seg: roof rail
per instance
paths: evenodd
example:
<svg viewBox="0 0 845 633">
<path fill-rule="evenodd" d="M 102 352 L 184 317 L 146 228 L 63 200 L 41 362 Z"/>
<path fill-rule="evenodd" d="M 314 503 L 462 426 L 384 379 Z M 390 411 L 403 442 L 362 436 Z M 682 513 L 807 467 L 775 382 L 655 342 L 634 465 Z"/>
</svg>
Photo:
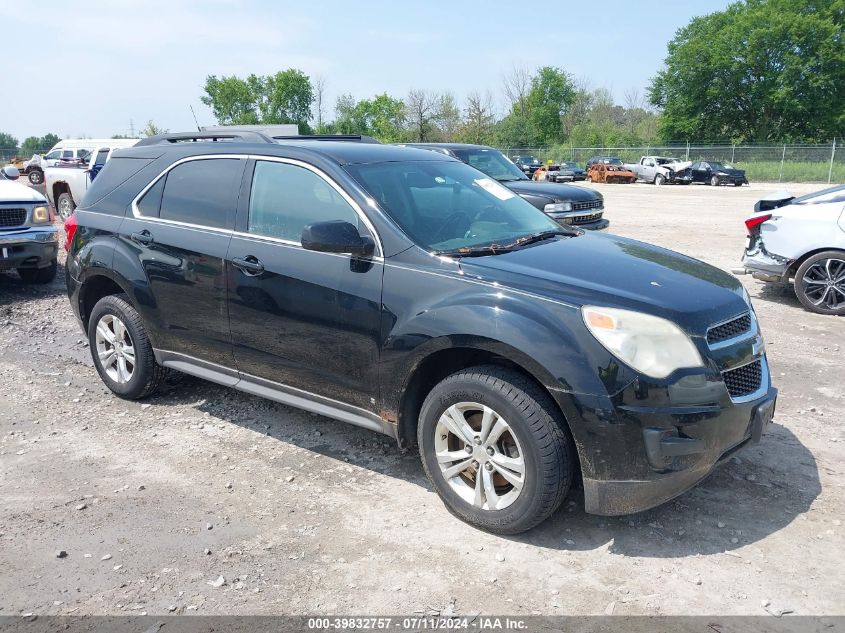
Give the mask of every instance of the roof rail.
<svg viewBox="0 0 845 633">
<path fill-rule="evenodd" d="M 143 139 L 136 144 L 135 147 L 163 144 L 167 143 L 172 144 L 183 142 L 230 142 L 237 141 L 251 143 L 274 143 L 273 139 L 265 134 L 257 132 L 247 131 L 234 131 L 230 132 L 198 132 L 176 133 L 168 133 L 151 136 Z"/>
<path fill-rule="evenodd" d="M 379 144 L 381 143 L 374 138 L 369 136 L 356 134 L 320 134 L 318 135 L 277 136 L 271 137 L 276 141 L 336 141 L 355 142 Z"/>
</svg>

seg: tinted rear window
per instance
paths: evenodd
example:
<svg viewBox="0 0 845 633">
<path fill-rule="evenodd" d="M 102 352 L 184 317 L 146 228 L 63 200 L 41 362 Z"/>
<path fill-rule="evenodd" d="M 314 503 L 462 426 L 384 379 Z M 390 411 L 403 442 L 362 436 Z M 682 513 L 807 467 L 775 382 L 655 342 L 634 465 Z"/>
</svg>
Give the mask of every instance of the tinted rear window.
<svg viewBox="0 0 845 633">
<path fill-rule="evenodd" d="M 175 166 L 167 175 L 160 207 L 160 218 L 163 219 L 216 228 L 228 228 L 233 226 L 239 188 L 245 161 L 237 159 L 204 159 L 191 161 Z"/>
<path fill-rule="evenodd" d="M 89 207 L 97 203 L 142 169 L 151 163 L 152 159 L 114 157 L 107 161 L 86 193 L 80 206 Z"/>
</svg>

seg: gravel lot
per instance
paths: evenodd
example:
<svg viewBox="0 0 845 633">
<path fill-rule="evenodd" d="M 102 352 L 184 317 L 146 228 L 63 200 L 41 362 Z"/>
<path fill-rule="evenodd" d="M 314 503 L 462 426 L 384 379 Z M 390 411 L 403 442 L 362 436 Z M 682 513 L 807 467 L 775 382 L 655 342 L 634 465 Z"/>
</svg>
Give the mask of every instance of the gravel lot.
<svg viewBox="0 0 845 633">
<path fill-rule="evenodd" d="M 186 377 L 143 404 L 118 400 L 100 383 L 65 295 L 63 269 L 51 287 L 25 287 L 14 274 L 0 274 L 0 614 L 273 614 L 278 613 L 397 614 L 450 612 L 496 614 L 845 614 L 845 542 L 842 524 L 845 475 L 845 435 L 842 430 L 845 320 L 806 313 L 790 291 L 743 277 L 762 323 L 775 384 L 781 389 L 776 423 L 760 444 L 740 454 L 695 489 L 658 509 L 627 517 L 608 518 L 585 515 L 578 490 L 551 520 L 524 536 L 504 539 L 474 530 L 448 514 L 425 479 L 416 454 L 401 455 L 389 438 Z M 721 187 L 636 185 L 596 185 L 604 193 L 613 232 L 672 248 L 729 270 L 738 265 L 745 234 L 742 221 L 761 194 L 784 186 Z M 795 185 L 791 190 L 804 193 L 822 186 Z"/>
</svg>

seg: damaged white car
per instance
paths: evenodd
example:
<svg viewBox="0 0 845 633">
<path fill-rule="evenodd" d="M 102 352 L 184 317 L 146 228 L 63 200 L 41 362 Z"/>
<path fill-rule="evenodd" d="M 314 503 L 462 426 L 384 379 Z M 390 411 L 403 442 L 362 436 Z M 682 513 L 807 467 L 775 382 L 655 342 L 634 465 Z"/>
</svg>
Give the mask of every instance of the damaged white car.
<svg viewBox="0 0 845 633">
<path fill-rule="evenodd" d="M 761 281 L 787 283 L 793 279 L 796 296 L 807 309 L 822 314 L 845 316 L 845 185 L 840 185 L 800 197 L 784 192 L 772 194 L 760 200 L 755 206 L 755 214 L 744 222 L 748 230 L 748 240 L 742 260 L 744 270 Z"/>
</svg>

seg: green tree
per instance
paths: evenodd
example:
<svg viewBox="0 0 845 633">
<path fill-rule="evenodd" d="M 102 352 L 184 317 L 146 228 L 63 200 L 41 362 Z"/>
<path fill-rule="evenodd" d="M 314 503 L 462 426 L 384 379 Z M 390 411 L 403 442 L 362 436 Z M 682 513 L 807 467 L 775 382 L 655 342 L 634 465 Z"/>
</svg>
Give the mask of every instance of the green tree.
<svg viewBox="0 0 845 633">
<path fill-rule="evenodd" d="M 562 118 L 568 109 L 576 100 L 576 92 L 572 81 L 566 73 L 558 68 L 546 66 L 538 69 L 531 79 L 531 88 L 527 96 L 529 128 L 538 143 L 545 144 L 560 142 L 563 138 Z"/>
<path fill-rule="evenodd" d="M 405 121 L 405 106 L 402 100 L 396 99 L 384 93 L 371 100 L 365 99 L 357 101 L 351 95 L 345 94 L 338 97 L 336 108 L 336 118 L 333 131 L 343 134 L 359 134 L 372 136 L 383 142 L 397 142 L 402 140 Z"/>
<path fill-rule="evenodd" d="M 148 120 L 147 124 L 139 131 L 140 135 L 148 137 L 153 136 L 160 134 L 165 134 L 170 130 L 157 126 L 152 120 Z"/>
<path fill-rule="evenodd" d="M 268 124 L 298 124 L 301 132 L 306 133 L 310 131 L 311 106 L 314 100 L 314 92 L 309 77 L 297 69 L 290 69 L 271 75 L 261 77 L 251 73 L 245 80 L 235 76 L 218 78 L 213 75 L 207 77 L 204 88 L 205 94 L 200 100 L 211 108 L 218 122 L 223 125 Z"/>
<path fill-rule="evenodd" d="M 13 150 L 17 150 L 18 146 L 18 139 L 8 133 L 0 132 L 0 149 Z"/>
<path fill-rule="evenodd" d="M 255 124 L 259 123 L 257 108 L 258 97 L 254 89 L 255 84 L 258 78 L 253 74 L 246 80 L 234 76 L 218 78 L 212 75 L 207 77 L 204 89 L 206 95 L 200 98 L 204 104 L 212 108 L 213 113 L 219 124 L 224 125 L 234 125 Z M 248 80 L 255 78 L 251 86 Z"/>
<path fill-rule="evenodd" d="M 462 142 L 481 144 L 488 144 L 493 142 L 493 135 L 495 119 L 492 94 L 488 91 L 483 95 L 477 91 L 470 93 L 467 97 L 464 119 L 458 134 L 458 138 Z"/>
<path fill-rule="evenodd" d="M 19 149 L 19 154 L 24 157 L 31 156 L 39 152 L 44 152 L 49 148 L 45 148 L 41 145 L 42 137 L 33 136 L 25 138 Z"/>
<path fill-rule="evenodd" d="M 650 102 L 663 110 L 661 131 L 668 140 L 691 139 L 747 141 L 825 140 L 845 133 L 845 2 L 841 0 L 745 0 L 730 5 L 726 10 L 695 18 L 677 33 L 669 45 L 664 67 L 652 80 L 649 91 Z"/>
</svg>

